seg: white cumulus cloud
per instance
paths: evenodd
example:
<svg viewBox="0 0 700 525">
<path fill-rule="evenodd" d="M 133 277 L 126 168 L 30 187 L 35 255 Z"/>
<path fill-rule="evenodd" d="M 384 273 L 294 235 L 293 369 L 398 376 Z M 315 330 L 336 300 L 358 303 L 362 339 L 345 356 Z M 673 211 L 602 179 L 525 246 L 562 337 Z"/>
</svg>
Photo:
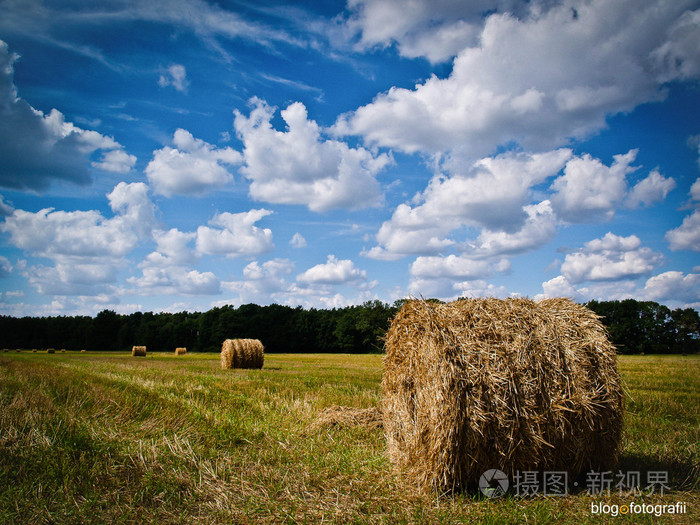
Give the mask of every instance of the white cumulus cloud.
<svg viewBox="0 0 700 525">
<path fill-rule="evenodd" d="M 323 211 L 342 208 L 357 209 L 378 205 L 382 199 L 381 189 L 375 177 L 392 159 L 385 154 L 375 155 L 363 148 L 352 148 L 343 142 L 323 137 L 322 131 L 316 122 L 308 119 L 307 110 L 303 104 L 295 102 L 280 113 L 286 124 L 286 131 L 275 130 L 270 123 L 276 109 L 257 99 L 251 99 L 254 106 L 248 117 L 236 110 L 234 124 L 238 137 L 244 144 L 243 154 L 245 163 L 239 170 L 251 181 L 249 192 L 252 198 L 271 203 L 306 205 L 312 211 Z"/>
<path fill-rule="evenodd" d="M 200 226 L 196 233 L 196 248 L 199 253 L 213 255 L 225 255 L 229 257 L 252 257 L 270 251 L 274 248 L 272 231 L 267 228 L 259 228 L 254 224 L 274 212 L 264 209 L 253 209 L 247 212 L 237 213 L 222 212 L 216 215 L 209 221 L 209 226 Z"/>
<path fill-rule="evenodd" d="M 412 264 L 410 268 L 411 279 L 409 285 L 409 290 L 412 294 L 427 297 L 437 297 L 443 299 L 451 299 L 461 295 L 468 290 L 483 287 L 471 282 L 475 281 L 482 282 L 484 278 L 491 277 L 497 272 L 502 272 L 510 269 L 510 263 L 507 259 L 489 260 L 479 260 L 464 256 L 449 255 L 444 257 L 436 256 L 430 256 L 418 257 Z"/>
<path fill-rule="evenodd" d="M 697 5 L 691 0 L 667 3 L 661 0 L 642 3 L 592 0 L 587 2 L 531 2 L 527 8 L 520 2 L 522 17 L 503 11 L 489 15 L 475 39 L 467 36 L 467 44 L 454 59 L 451 73 L 445 78 L 433 76 L 411 89 L 395 87 L 379 95 L 370 103 L 338 118 L 336 133 L 359 135 L 368 143 L 413 152 L 461 151 L 472 158 L 493 154 L 497 146 L 516 143 L 528 150 L 552 149 L 605 127 L 608 115 L 630 110 L 640 104 L 663 97 L 660 85 L 674 79 L 697 78 L 700 61 L 697 52 L 698 11 L 687 12 Z M 406 31 L 398 26 L 411 17 L 411 7 L 388 2 L 358 2 L 366 13 L 373 6 L 393 23 L 364 24 L 363 42 L 389 42 Z M 419 10 L 430 9 L 427 2 L 418 2 Z M 469 20 L 464 14 L 458 20 Z"/>
<path fill-rule="evenodd" d="M 347 259 L 339 260 L 333 255 L 328 255 L 326 263 L 319 264 L 312 267 L 297 276 L 297 281 L 310 284 L 321 284 L 334 285 L 366 280 L 367 276 L 366 271 L 358 269 L 355 265 L 353 261 Z"/>
<path fill-rule="evenodd" d="M 272 298 L 284 302 L 286 294 L 292 286 L 286 279 L 294 271 L 294 263 L 288 259 L 276 258 L 262 263 L 255 261 L 250 262 L 243 270 L 243 280 L 223 282 L 222 287 L 226 290 L 237 294 L 236 302 L 243 303 L 257 302 L 261 304 Z"/>
<path fill-rule="evenodd" d="M 359 39 L 354 46 L 360 50 L 369 50 L 376 47 L 386 47 L 396 42 L 400 55 L 411 58 L 425 57 L 432 62 L 441 62 L 454 56 L 463 49 L 476 43 L 483 20 L 482 12 L 516 2 L 488 1 L 465 2 L 461 0 L 413 0 L 409 2 L 400 0 L 351 0 L 346 3 L 351 13 L 343 22 L 350 39 L 359 33 Z"/>
<path fill-rule="evenodd" d="M 660 174 L 659 170 L 653 170 L 647 177 L 636 184 L 629 193 L 626 200 L 626 205 L 631 208 L 636 208 L 643 205 L 648 206 L 656 202 L 663 201 L 671 190 L 676 187 L 676 181 L 672 178 L 667 178 Z"/>
<path fill-rule="evenodd" d="M 203 272 L 178 266 L 159 267 L 151 266 L 146 266 L 142 268 L 143 273 L 141 277 L 130 277 L 126 281 L 134 287 L 133 292 L 140 294 L 174 294 L 197 295 L 212 295 L 221 293 L 220 280 L 211 272 Z"/>
<path fill-rule="evenodd" d="M 664 303 L 671 301 L 678 301 L 697 305 L 700 301 L 700 274 L 695 273 L 687 274 L 677 271 L 668 271 L 650 278 L 646 281 L 642 294 L 646 299 Z"/>
<path fill-rule="evenodd" d="M 154 152 L 151 160 L 145 170 L 148 179 L 156 193 L 169 197 L 176 194 L 185 195 L 200 195 L 212 189 L 221 187 L 233 181 L 233 176 L 229 171 L 228 167 L 240 164 L 242 160 L 241 154 L 230 147 L 218 148 L 200 139 L 194 138 L 191 133 L 183 129 L 177 129 L 174 134 L 173 139 L 174 148 L 167 146 Z"/>
<path fill-rule="evenodd" d="M 609 232 L 602 238 L 589 241 L 582 250 L 567 255 L 561 266 L 561 274 L 571 283 L 580 283 L 586 281 L 597 281 L 631 279 L 650 274 L 661 262 L 662 256 L 648 248 L 641 245 L 641 240 L 635 235 L 624 237 L 618 236 Z"/>
<path fill-rule="evenodd" d="M 521 229 L 515 232 L 509 232 L 501 230 L 492 230 L 484 229 L 476 240 L 472 248 L 466 251 L 474 254 L 489 257 L 521 253 L 538 248 L 548 243 L 557 235 L 557 220 L 549 200 L 545 200 L 538 204 L 524 206 L 523 209 L 527 217 Z"/>
<path fill-rule="evenodd" d="M 627 175 L 635 171 L 636 167 L 630 166 L 637 156 L 637 150 L 632 150 L 623 155 L 615 155 L 612 165 L 608 167 L 598 159 L 593 158 L 588 154 L 570 160 L 565 167 L 564 174 L 555 180 L 551 188 L 554 192 L 551 198 L 552 205 L 558 216 L 562 219 L 572 223 L 611 219 L 627 193 Z"/>
<path fill-rule="evenodd" d="M 105 171 L 122 174 L 127 173 L 132 169 L 136 162 L 137 158 L 133 155 L 131 155 L 120 149 L 103 152 L 100 162 L 93 162 L 90 164 L 94 167 Z"/>
<path fill-rule="evenodd" d="M 35 255 L 46 257 L 65 256 L 108 257 L 123 257 L 135 247 L 141 237 L 149 233 L 155 222 L 154 207 L 147 195 L 147 186 L 142 183 L 127 184 L 122 182 L 107 196 L 115 216 L 107 219 L 96 210 L 67 212 L 48 208 L 33 213 L 18 209 L 0 225 L 0 231 L 10 234 L 10 242 L 17 247 Z"/>
<path fill-rule="evenodd" d="M 667 232 L 665 237 L 669 244 L 670 249 L 675 251 L 680 250 L 685 250 L 700 251 L 700 210 L 695 209 L 690 215 L 686 216 L 680 226 Z M 692 202 L 696 207 L 700 201 L 700 177 L 693 184 L 690 189 L 690 194 Z"/>
<path fill-rule="evenodd" d="M 17 209 L 0 224 L 0 231 L 9 234 L 9 242 L 31 255 L 52 259 L 53 267 L 41 264 L 27 267 L 22 272 L 40 293 L 58 295 L 83 295 L 90 296 L 113 293 L 118 274 L 125 264 L 125 258 L 141 241 L 149 238 L 153 229 L 156 225 L 155 208 L 148 195 L 148 187 L 142 183 L 129 184 L 121 182 L 107 196 L 114 215 L 108 219 L 96 210 L 67 212 L 49 208 L 34 212 Z"/>
<path fill-rule="evenodd" d="M 398 206 L 390 219 L 382 224 L 376 236 L 377 245 L 365 253 L 369 258 L 392 259 L 411 254 L 425 255 L 436 254 L 449 247 L 457 245 L 458 241 L 448 236 L 452 231 L 462 227 L 479 227 L 488 230 L 480 240 L 481 249 L 490 250 L 517 251 L 517 243 L 523 248 L 535 244 L 535 236 L 541 241 L 548 239 L 551 231 L 536 233 L 537 226 L 532 222 L 541 222 L 547 211 L 541 205 L 539 210 L 530 207 L 531 188 L 557 174 L 571 157 L 572 153 L 567 148 L 539 154 L 509 153 L 482 159 L 466 167 L 452 157 L 443 166 L 454 173 L 449 176 L 435 175 L 424 192 L 412 199 L 415 204 L 405 203 Z M 498 232 L 504 233 L 499 242 Z M 513 235 L 520 231 L 519 239 Z"/>
<path fill-rule="evenodd" d="M 680 226 L 667 232 L 665 237 L 669 244 L 670 249 L 675 251 L 680 250 L 685 250 L 700 251 L 700 210 L 696 210 L 691 214 L 686 216 Z"/>
</svg>

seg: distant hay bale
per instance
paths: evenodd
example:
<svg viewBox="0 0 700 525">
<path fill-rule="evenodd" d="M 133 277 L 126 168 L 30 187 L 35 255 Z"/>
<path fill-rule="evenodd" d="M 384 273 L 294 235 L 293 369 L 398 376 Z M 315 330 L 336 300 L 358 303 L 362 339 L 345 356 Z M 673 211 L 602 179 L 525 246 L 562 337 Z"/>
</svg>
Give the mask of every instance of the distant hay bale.
<svg viewBox="0 0 700 525">
<path fill-rule="evenodd" d="M 79 352 L 84 353 L 86 353 L 86 351 L 87 350 L 83 349 Z"/>
<path fill-rule="evenodd" d="M 185 347 L 177 347 L 179 348 L 175 348 L 175 356 L 184 355 L 188 352 L 187 351 Z"/>
<path fill-rule="evenodd" d="M 66 349 L 61 349 L 61 353 L 66 353 Z"/>
<path fill-rule="evenodd" d="M 334 406 L 325 409 L 313 424 L 314 427 L 329 427 L 336 426 L 345 428 L 354 427 L 362 427 L 370 429 L 378 428 L 382 428 L 382 412 L 377 408 L 367 408 L 363 409 L 343 406 Z"/>
<path fill-rule="evenodd" d="M 261 342 L 256 339 L 227 339 L 222 343 L 221 360 L 221 369 L 241 368 L 252 369 L 262 369 L 264 361 L 264 348 Z"/>
<path fill-rule="evenodd" d="M 32 349 L 33 354 L 34 353 L 37 353 L 37 349 Z"/>
<path fill-rule="evenodd" d="M 53 348 L 49 348 L 45 351 L 49 354 L 53 354 L 55 353 L 55 349 Z"/>
<path fill-rule="evenodd" d="M 423 490 L 452 491 L 476 488 L 480 476 L 489 469 L 500 469 L 512 479 L 517 471 L 567 471 L 570 481 L 590 470 L 600 472 L 614 469 L 622 430 L 623 392 L 616 364 L 616 353 L 603 325 L 591 310 L 565 299 L 549 299 L 538 302 L 525 299 L 468 299 L 443 305 L 415 299 L 406 303 L 395 317 L 386 336 L 383 381 L 383 419 L 390 459 L 395 466 Z"/>
<path fill-rule="evenodd" d="M 131 355 L 134 356 L 146 356 L 146 346 L 133 346 Z"/>
</svg>

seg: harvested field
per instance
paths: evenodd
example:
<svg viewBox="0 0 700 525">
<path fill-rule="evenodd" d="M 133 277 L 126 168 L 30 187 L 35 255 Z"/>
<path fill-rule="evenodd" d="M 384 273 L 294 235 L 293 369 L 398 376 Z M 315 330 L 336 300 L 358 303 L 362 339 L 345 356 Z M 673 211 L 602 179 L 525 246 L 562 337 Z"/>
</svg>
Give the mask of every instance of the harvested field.
<svg viewBox="0 0 700 525">
<path fill-rule="evenodd" d="M 689 514 L 674 516 L 634 516 L 623 523 L 697 524 L 700 507 L 700 449 L 700 356 L 619 357 L 620 372 L 629 394 L 619 467 L 624 472 L 639 471 L 643 484 L 649 472 L 667 472 L 670 493 L 636 496 L 613 491 L 599 498 L 580 491 L 565 497 L 503 498 L 491 501 L 471 491 L 450 496 L 420 493 L 394 473 L 387 455 L 383 428 L 336 424 L 313 426 L 326 407 L 380 408 L 382 364 L 380 355 L 266 355 L 264 370 L 221 370 L 219 354 L 189 354 L 186 359 L 175 359 L 172 352 L 150 352 L 148 360 L 135 360 L 127 353 L 86 352 L 51 355 L 27 353 L 0 354 L 0 516 L 0 523 L 190 523 L 213 524 L 252 523 L 378 523 L 601 524 L 603 516 L 591 514 L 591 502 L 628 503 L 632 500 L 652 504 L 686 502 Z"/>
</svg>

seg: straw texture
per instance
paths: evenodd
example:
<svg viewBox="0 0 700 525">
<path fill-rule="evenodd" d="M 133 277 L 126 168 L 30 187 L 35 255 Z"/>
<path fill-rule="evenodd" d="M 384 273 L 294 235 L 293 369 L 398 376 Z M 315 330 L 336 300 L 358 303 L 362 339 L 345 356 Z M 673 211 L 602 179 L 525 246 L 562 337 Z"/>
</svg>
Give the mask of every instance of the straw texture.
<svg viewBox="0 0 700 525">
<path fill-rule="evenodd" d="M 221 360 L 221 369 L 228 369 L 235 368 L 262 369 L 264 362 L 264 348 L 261 342 L 256 339 L 227 339 L 222 343 Z"/>
<path fill-rule="evenodd" d="M 346 428 L 354 427 L 375 428 L 382 428 L 382 414 L 380 410 L 374 407 L 365 409 L 342 406 L 333 406 L 323 410 L 313 425 L 315 428 L 336 426 Z"/>
<path fill-rule="evenodd" d="M 498 468 L 511 477 L 517 471 L 568 471 L 570 481 L 587 470 L 604 471 L 614 468 L 622 429 L 623 393 L 616 363 L 616 352 L 597 316 L 591 310 L 565 299 L 550 299 L 539 302 L 523 299 L 469 299 L 442 305 L 421 300 L 408 301 L 396 315 L 386 336 L 383 381 L 383 419 L 389 455 L 395 466 L 422 490 L 452 491 L 477 488 L 479 478 L 487 469 Z"/>
<path fill-rule="evenodd" d="M 185 347 L 178 347 L 176 348 L 175 349 L 175 356 L 184 355 L 188 352 L 187 351 Z"/>
<path fill-rule="evenodd" d="M 133 346 L 132 349 L 132 356 L 146 356 L 146 346 Z"/>
</svg>

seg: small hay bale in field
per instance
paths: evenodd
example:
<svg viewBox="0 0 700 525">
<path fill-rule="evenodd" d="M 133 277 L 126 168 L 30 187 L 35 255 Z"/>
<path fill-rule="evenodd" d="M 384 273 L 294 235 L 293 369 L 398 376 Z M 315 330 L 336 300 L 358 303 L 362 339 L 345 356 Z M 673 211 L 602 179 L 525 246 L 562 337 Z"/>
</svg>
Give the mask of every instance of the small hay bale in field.
<svg viewBox="0 0 700 525">
<path fill-rule="evenodd" d="M 37 349 L 32 349 L 32 353 L 37 353 Z"/>
<path fill-rule="evenodd" d="M 611 471 L 615 464 L 622 431 L 623 392 L 616 364 L 616 353 L 603 325 L 591 310 L 565 299 L 549 299 L 538 302 L 525 299 L 468 299 L 443 305 L 415 299 L 406 303 L 395 317 L 386 336 L 383 381 L 383 420 L 391 462 L 422 490 L 454 491 L 476 488 L 480 477 L 487 469 L 500 469 L 512 479 L 517 471 L 567 471 L 571 481 L 586 471 Z"/>
<path fill-rule="evenodd" d="M 363 409 L 343 406 L 333 406 L 325 409 L 313 424 L 315 428 L 323 427 L 336 426 L 345 428 L 352 427 L 362 427 L 370 429 L 378 428 L 382 428 L 382 412 L 377 408 L 367 408 Z"/>
<path fill-rule="evenodd" d="M 55 349 L 51 348 L 49 348 L 45 351 L 49 354 L 53 354 L 55 353 Z"/>
<path fill-rule="evenodd" d="M 61 353 L 66 353 L 66 349 L 61 349 Z"/>
<path fill-rule="evenodd" d="M 84 353 L 86 353 L 86 351 L 87 350 L 83 349 L 79 352 Z"/>
<path fill-rule="evenodd" d="M 227 339 L 222 343 L 221 360 L 221 369 L 241 368 L 252 369 L 262 369 L 264 362 L 264 348 L 261 342 L 256 339 Z"/>
<path fill-rule="evenodd" d="M 134 356 L 146 356 L 146 346 L 133 346 L 131 355 Z"/>
<path fill-rule="evenodd" d="M 188 352 L 187 351 L 185 347 L 178 347 L 176 348 L 175 349 L 175 356 L 184 355 Z"/>
</svg>

